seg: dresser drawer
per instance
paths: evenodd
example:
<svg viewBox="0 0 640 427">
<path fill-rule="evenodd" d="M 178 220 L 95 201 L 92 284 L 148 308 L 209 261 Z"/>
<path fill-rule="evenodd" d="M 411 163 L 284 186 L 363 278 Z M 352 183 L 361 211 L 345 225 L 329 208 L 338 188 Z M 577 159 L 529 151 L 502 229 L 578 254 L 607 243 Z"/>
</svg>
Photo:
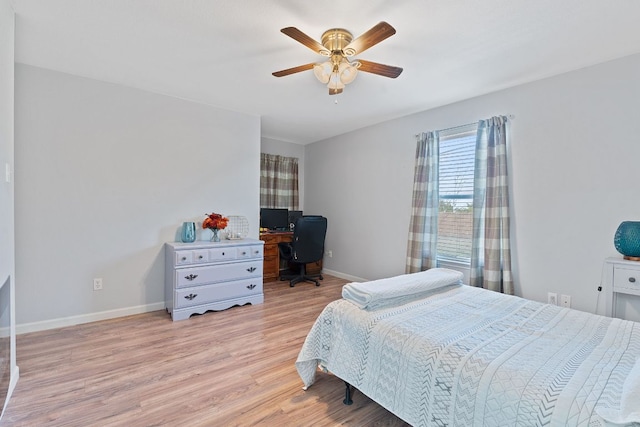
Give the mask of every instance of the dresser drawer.
<svg viewBox="0 0 640 427">
<path fill-rule="evenodd" d="M 258 277 L 262 277 L 263 265 L 262 260 L 259 260 L 218 265 L 208 266 L 180 269 L 176 271 L 176 288 L 188 287 L 218 282 L 247 278 Z"/>
<path fill-rule="evenodd" d="M 237 251 L 236 255 L 237 259 L 261 258 L 263 254 L 263 245 L 257 246 L 247 246 L 239 247 L 235 250 Z"/>
<path fill-rule="evenodd" d="M 625 268 L 617 267 L 614 270 L 614 281 L 613 285 L 614 289 L 629 289 L 633 290 L 640 291 L 640 269 Z"/>
<path fill-rule="evenodd" d="M 264 252 L 264 245 L 260 244 L 262 245 L 258 245 L 252 246 L 251 247 L 252 258 L 263 258 Z"/>
<path fill-rule="evenodd" d="M 175 265 L 179 266 L 182 265 L 186 265 L 198 263 L 205 263 L 209 261 L 208 251 L 205 249 L 200 250 L 180 251 L 175 253 Z"/>
<path fill-rule="evenodd" d="M 239 280 L 240 281 L 213 284 L 191 288 L 178 289 L 175 293 L 175 307 L 179 308 L 192 306 L 235 298 L 262 293 L 262 278 L 260 277 L 255 279 Z"/>
<path fill-rule="evenodd" d="M 208 257 L 210 262 L 229 261 L 233 260 L 237 258 L 236 253 L 237 255 L 237 248 L 215 248 L 208 250 Z"/>
</svg>

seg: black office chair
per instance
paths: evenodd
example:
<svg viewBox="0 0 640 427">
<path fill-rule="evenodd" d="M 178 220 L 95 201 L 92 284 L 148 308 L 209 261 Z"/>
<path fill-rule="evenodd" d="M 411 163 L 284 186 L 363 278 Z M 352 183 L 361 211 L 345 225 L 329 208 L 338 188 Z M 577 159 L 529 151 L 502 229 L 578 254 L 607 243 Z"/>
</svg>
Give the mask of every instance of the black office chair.
<svg viewBox="0 0 640 427">
<path fill-rule="evenodd" d="M 318 286 L 320 285 L 318 279 L 323 280 L 322 274 L 307 275 L 306 270 L 306 264 L 319 261 L 323 258 L 324 250 L 324 245 L 327 227 L 327 218 L 320 216 L 302 216 L 296 220 L 293 237 L 291 243 L 279 243 L 280 257 L 295 266 L 299 267 L 299 272 L 294 275 L 280 275 L 280 280 L 290 280 L 290 286 L 294 287 L 297 282 L 308 281 L 314 282 Z"/>
</svg>

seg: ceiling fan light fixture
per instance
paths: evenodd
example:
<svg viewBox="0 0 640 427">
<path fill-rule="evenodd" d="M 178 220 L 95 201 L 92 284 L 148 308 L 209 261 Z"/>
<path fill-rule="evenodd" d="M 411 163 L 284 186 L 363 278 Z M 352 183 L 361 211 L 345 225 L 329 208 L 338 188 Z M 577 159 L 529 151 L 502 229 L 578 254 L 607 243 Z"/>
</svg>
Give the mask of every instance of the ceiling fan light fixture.
<svg viewBox="0 0 640 427">
<path fill-rule="evenodd" d="M 341 80 L 338 73 L 334 72 L 335 73 L 332 73 L 328 82 L 327 87 L 330 89 L 344 89 L 345 85 Z"/>
<path fill-rule="evenodd" d="M 344 59 L 340 64 L 338 68 L 338 73 L 340 77 L 340 81 L 345 84 L 351 83 L 356 77 L 358 72 L 358 68 L 360 64 L 356 62 L 350 63 Z"/>
<path fill-rule="evenodd" d="M 314 74 L 318 81 L 328 86 L 330 95 L 340 94 L 346 85 L 354 81 L 359 71 L 378 75 L 390 78 L 396 78 L 402 73 L 402 68 L 358 59 L 349 60 L 351 56 L 358 55 L 396 33 L 395 29 L 386 22 L 382 21 L 355 39 L 350 32 L 342 28 L 333 28 L 324 32 L 320 43 L 294 27 L 281 28 L 281 32 L 321 55 L 330 59 L 321 63 L 309 63 L 271 73 L 276 77 L 281 77 L 313 69 Z"/>
<path fill-rule="evenodd" d="M 333 67 L 331 61 L 327 61 L 323 63 L 316 63 L 313 67 L 314 75 L 321 83 L 326 84 L 329 82 L 332 73 Z"/>
</svg>

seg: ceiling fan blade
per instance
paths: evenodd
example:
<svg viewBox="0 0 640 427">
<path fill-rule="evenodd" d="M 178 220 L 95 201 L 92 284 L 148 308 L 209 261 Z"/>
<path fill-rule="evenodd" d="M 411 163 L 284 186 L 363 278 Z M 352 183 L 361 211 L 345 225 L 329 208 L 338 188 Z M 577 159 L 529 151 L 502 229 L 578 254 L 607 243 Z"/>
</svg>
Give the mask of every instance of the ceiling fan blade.
<svg viewBox="0 0 640 427">
<path fill-rule="evenodd" d="M 362 52 L 378 43 L 395 34 L 396 30 L 391 25 L 386 22 L 382 21 L 360 36 L 347 45 L 343 50 L 347 56 L 351 56 L 362 53 Z"/>
<path fill-rule="evenodd" d="M 271 74 L 276 77 L 281 77 L 293 74 L 300 72 L 309 70 L 313 69 L 315 63 L 308 63 L 310 64 L 306 64 L 291 68 L 274 72 Z"/>
<path fill-rule="evenodd" d="M 281 29 L 281 32 L 290 37 L 309 48 L 315 52 L 321 55 L 326 56 L 330 56 L 330 51 L 328 50 L 321 44 L 298 29 L 294 27 L 288 27 Z"/>
<path fill-rule="evenodd" d="M 371 73 L 391 78 L 395 78 L 399 76 L 402 72 L 403 68 L 373 62 L 357 59 L 361 66 L 357 69 L 360 71 Z"/>
<path fill-rule="evenodd" d="M 343 89 L 341 88 L 329 88 L 329 95 L 335 95 L 339 94 L 343 92 Z"/>
</svg>

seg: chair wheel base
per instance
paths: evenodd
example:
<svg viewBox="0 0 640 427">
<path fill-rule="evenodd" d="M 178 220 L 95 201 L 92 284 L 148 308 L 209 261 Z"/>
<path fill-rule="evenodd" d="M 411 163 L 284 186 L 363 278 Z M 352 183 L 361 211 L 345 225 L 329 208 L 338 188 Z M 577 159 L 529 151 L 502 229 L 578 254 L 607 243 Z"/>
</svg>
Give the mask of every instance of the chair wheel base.
<svg viewBox="0 0 640 427">
<path fill-rule="evenodd" d="M 292 278 L 288 278 L 289 281 L 290 279 L 290 287 L 294 287 L 296 283 L 307 282 L 313 282 L 316 286 L 320 286 L 320 284 L 318 280 L 313 276 L 309 276 L 303 275 L 305 276 L 296 276 Z"/>
</svg>

